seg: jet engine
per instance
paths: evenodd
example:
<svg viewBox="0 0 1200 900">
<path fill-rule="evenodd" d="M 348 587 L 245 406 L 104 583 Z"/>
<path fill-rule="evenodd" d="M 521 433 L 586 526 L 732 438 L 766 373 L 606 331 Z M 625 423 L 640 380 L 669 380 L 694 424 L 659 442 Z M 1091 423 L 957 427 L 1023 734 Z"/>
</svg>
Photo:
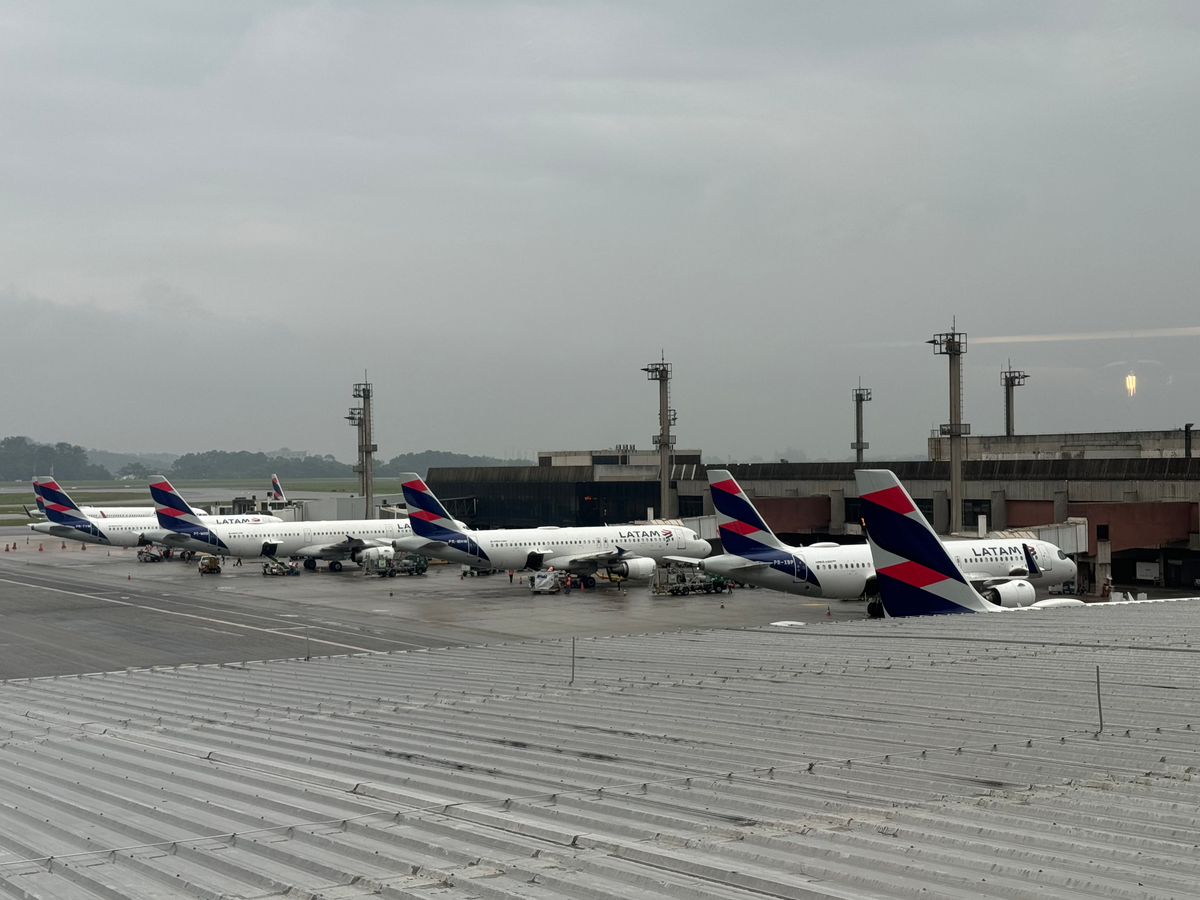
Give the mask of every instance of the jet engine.
<svg viewBox="0 0 1200 900">
<path fill-rule="evenodd" d="M 1023 580 L 1014 580 L 990 587 L 983 592 L 984 597 L 993 603 L 1008 608 L 1016 608 L 1030 606 L 1036 601 L 1036 592 L 1034 587 L 1030 582 Z"/>
<path fill-rule="evenodd" d="M 358 552 L 354 560 L 360 567 L 368 567 L 374 565 L 385 565 L 389 560 L 393 560 L 395 555 L 395 549 L 388 547 L 373 547 Z"/>
<path fill-rule="evenodd" d="M 612 564 L 607 567 L 608 576 L 614 580 L 628 580 L 646 581 L 651 578 L 656 567 L 655 560 L 647 558 L 635 558 Z"/>
</svg>

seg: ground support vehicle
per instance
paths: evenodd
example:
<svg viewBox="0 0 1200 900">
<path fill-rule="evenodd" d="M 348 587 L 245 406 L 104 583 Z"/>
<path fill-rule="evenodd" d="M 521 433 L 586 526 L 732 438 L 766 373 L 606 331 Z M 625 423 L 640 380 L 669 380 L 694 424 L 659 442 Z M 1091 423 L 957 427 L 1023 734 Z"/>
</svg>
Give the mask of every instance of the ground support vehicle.
<svg viewBox="0 0 1200 900">
<path fill-rule="evenodd" d="M 139 562 L 151 563 L 164 561 L 164 557 L 162 553 L 150 547 L 142 547 L 137 552 L 137 558 Z"/>
<path fill-rule="evenodd" d="M 393 570 L 395 574 L 422 575 L 427 571 L 429 563 L 428 558 L 416 553 L 409 553 L 402 557 L 393 561 Z"/>
<path fill-rule="evenodd" d="M 221 571 L 221 561 L 219 557 L 209 554 L 205 554 L 200 557 L 198 564 L 198 571 L 201 576 L 208 574 L 219 574 Z"/>
<path fill-rule="evenodd" d="M 656 570 L 651 581 L 651 590 L 652 594 L 688 595 L 694 593 L 710 594 L 727 590 L 729 585 L 725 579 L 706 574 L 690 567 L 683 567 L 672 564 Z"/>
<path fill-rule="evenodd" d="M 263 576 L 286 576 L 293 575 L 298 576 L 300 573 L 300 568 L 294 563 L 285 564 L 276 560 L 264 561 L 262 567 L 262 572 Z"/>
<path fill-rule="evenodd" d="M 543 570 L 535 573 L 529 577 L 530 592 L 537 594 L 558 594 L 566 585 L 566 573 L 552 570 Z"/>
</svg>

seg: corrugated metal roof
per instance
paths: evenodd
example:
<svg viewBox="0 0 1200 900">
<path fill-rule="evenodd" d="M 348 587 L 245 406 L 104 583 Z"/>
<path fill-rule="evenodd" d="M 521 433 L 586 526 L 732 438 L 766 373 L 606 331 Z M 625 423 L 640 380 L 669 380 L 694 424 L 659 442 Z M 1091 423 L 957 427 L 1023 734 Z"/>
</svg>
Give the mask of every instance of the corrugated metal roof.
<svg viewBox="0 0 1200 900">
<path fill-rule="evenodd" d="M 0 689 L 0 897 L 63 898 L 274 896 L 437 898 L 971 898 L 1196 897 L 1200 891 L 1200 604 L 1183 602 L 774 629 L 632 636 L 579 641 L 572 685 L 570 642 L 538 642 L 302 661 L 278 661 L 7 682 Z M 1100 665 L 1105 731 L 1097 736 L 1095 666 Z"/>
</svg>

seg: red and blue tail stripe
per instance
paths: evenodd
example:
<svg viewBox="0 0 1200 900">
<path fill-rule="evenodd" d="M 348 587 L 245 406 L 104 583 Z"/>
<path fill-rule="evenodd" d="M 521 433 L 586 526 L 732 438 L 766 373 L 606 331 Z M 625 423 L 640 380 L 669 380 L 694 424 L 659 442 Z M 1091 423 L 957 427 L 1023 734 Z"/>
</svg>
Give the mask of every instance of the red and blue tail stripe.
<svg viewBox="0 0 1200 900">
<path fill-rule="evenodd" d="M 223 550 L 228 550 L 226 543 L 204 523 L 164 476 L 158 476 L 150 483 L 150 491 L 155 504 L 156 517 L 160 526 L 165 529 L 181 534 Z"/>
<path fill-rule="evenodd" d="M 881 600 L 888 615 L 894 617 L 947 614 L 988 611 L 990 606 L 966 580 L 938 537 L 891 470 L 859 470 L 855 472 L 860 496 L 860 510 L 867 529 Z"/>
<path fill-rule="evenodd" d="M 37 478 L 35 482 L 35 489 L 42 508 L 51 522 L 73 528 L 85 535 L 103 541 L 108 539 L 90 518 L 85 515 L 53 478 Z"/>
<path fill-rule="evenodd" d="M 32 482 L 36 505 L 38 510 L 44 515 L 46 514 L 45 504 L 40 489 L 40 484 L 36 477 Z"/>
<path fill-rule="evenodd" d="M 455 549 L 484 561 L 490 560 L 485 551 L 462 529 L 420 477 L 415 473 L 407 473 L 402 476 L 402 488 L 413 534 L 424 539 L 444 543 Z"/>
<path fill-rule="evenodd" d="M 781 542 L 765 522 L 739 484 L 727 470 L 709 470 L 710 492 L 717 515 L 718 529 L 724 551 L 757 562 L 767 563 L 772 567 L 820 588 L 817 577 L 798 554 Z"/>
<path fill-rule="evenodd" d="M 271 495 L 273 500 L 277 501 L 286 502 L 286 497 L 277 476 L 273 474 L 271 481 Z"/>
</svg>

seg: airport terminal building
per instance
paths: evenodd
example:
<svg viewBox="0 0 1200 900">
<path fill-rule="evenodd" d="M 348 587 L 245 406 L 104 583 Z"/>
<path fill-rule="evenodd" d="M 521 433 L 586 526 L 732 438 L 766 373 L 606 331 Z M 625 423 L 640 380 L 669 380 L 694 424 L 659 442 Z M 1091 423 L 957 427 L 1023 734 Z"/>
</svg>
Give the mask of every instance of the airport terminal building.
<svg viewBox="0 0 1200 900">
<path fill-rule="evenodd" d="M 1080 562 L 1081 592 L 1097 592 L 1110 574 L 1116 584 L 1189 588 L 1200 584 L 1200 462 L 1191 453 L 1191 429 L 1169 431 L 980 437 L 972 438 L 963 467 L 963 520 L 973 535 L 982 516 L 989 531 L 1032 531 L 1052 541 L 1060 534 L 1072 545 L 1062 547 Z M 539 454 L 538 467 L 431 469 L 427 481 L 457 516 L 480 528 L 544 525 L 586 525 L 644 520 L 660 500 L 656 451 L 640 452 L 627 445 L 600 451 L 553 451 Z M 725 465 L 743 485 L 773 529 L 791 543 L 862 540 L 853 461 Z M 949 462 L 941 458 L 941 442 L 933 438 L 928 460 L 892 462 L 870 460 L 868 466 L 893 468 L 938 532 L 949 532 Z M 671 460 L 672 516 L 695 518 L 714 513 L 700 450 L 679 450 Z"/>
</svg>

